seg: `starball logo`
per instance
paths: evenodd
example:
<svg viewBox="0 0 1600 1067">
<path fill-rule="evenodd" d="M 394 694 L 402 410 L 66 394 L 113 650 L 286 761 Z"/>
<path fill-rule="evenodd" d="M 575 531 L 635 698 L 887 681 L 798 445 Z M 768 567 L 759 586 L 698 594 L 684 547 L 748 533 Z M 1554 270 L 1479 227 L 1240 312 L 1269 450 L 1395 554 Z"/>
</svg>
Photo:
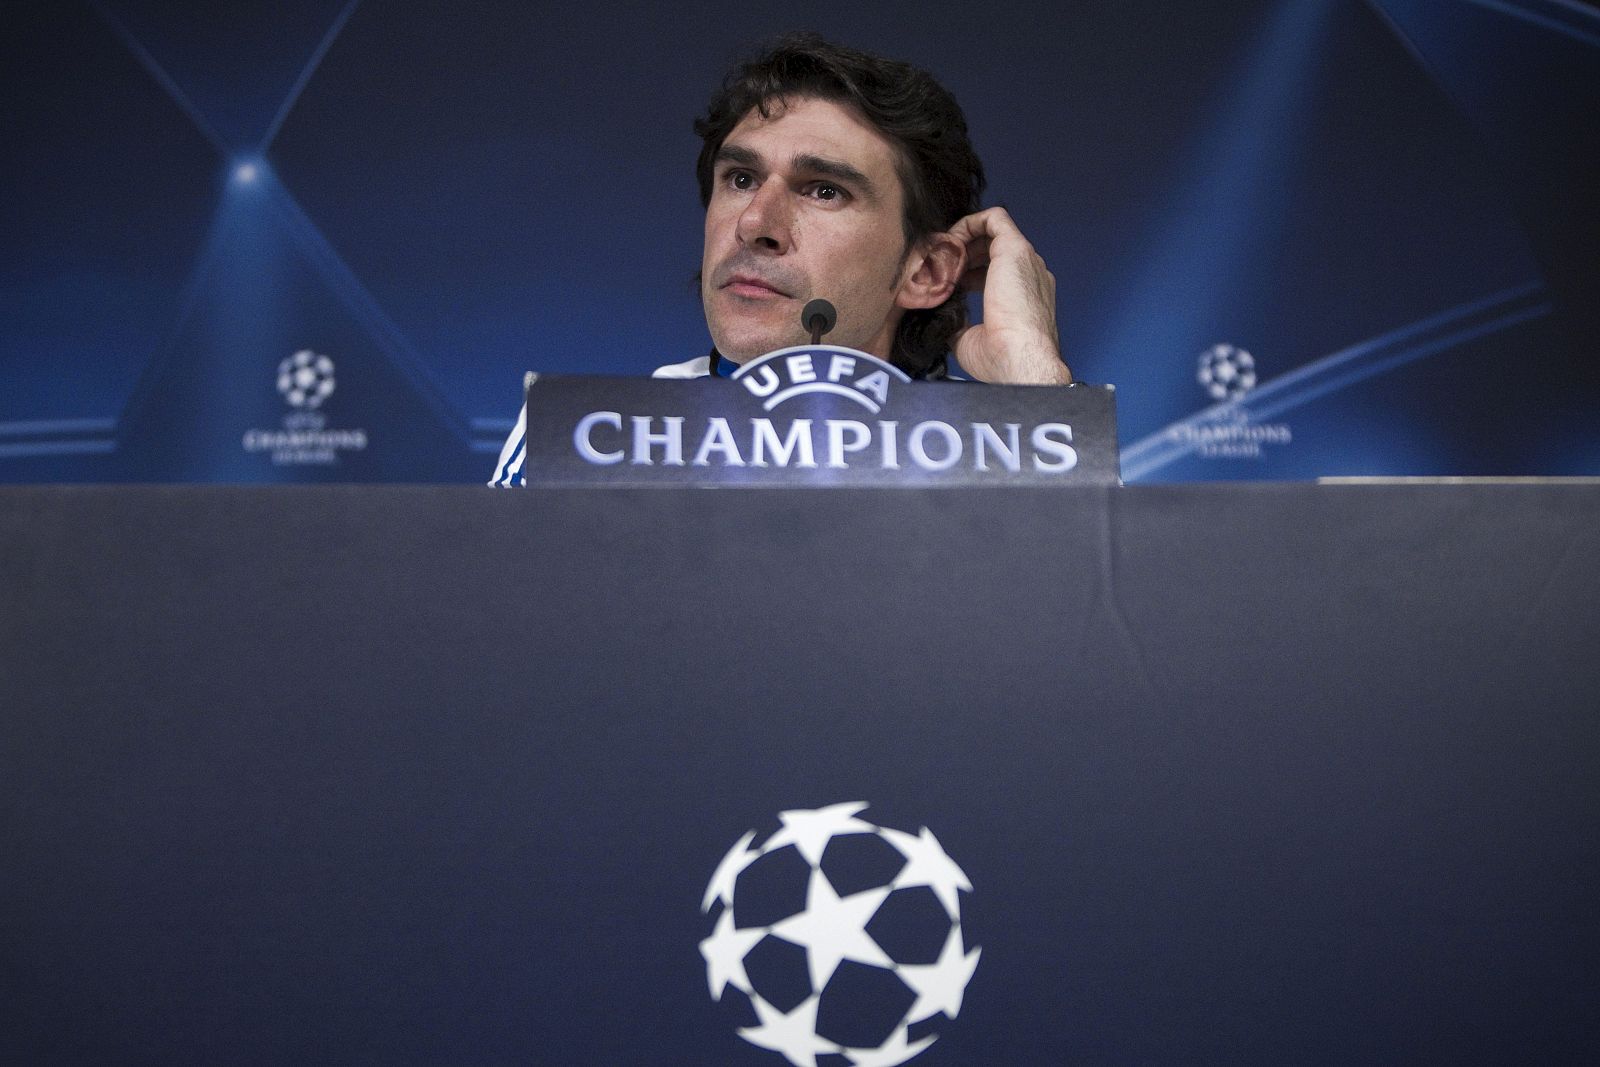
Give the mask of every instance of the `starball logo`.
<svg viewBox="0 0 1600 1067">
<path fill-rule="evenodd" d="M 590 464 L 682 467 L 844 469 L 868 466 L 887 472 L 911 468 L 932 473 L 946 471 L 1066 473 L 1078 465 L 1071 425 L 1059 422 L 1034 423 L 974 421 L 959 425 L 937 418 L 909 422 L 893 418 L 827 417 L 827 409 L 841 407 L 854 415 L 883 416 L 891 407 L 891 390 L 911 380 L 899 369 L 864 352 L 835 346 L 814 345 L 777 350 L 742 366 L 732 377 L 740 392 L 767 414 L 801 401 L 804 414 L 792 418 L 708 416 L 691 426 L 684 416 L 629 415 L 613 410 L 591 411 L 576 422 L 571 440 L 577 455 Z"/>
<path fill-rule="evenodd" d="M 332 394 L 336 386 L 334 362 L 328 357 L 305 348 L 280 362 L 276 388 L 292 408 L 304 410 L 315 410 Z"/>
<path fill-rule="evenodd" d="M 1219 343 L 1201 353 L 1198 359 L 1196 379 L 1214 401 L 1238 400 L 1247 395 L 1257 384 L 1254 356 L 1248 351 L 1228 344 Z"/>
<path fill-rule="evenodd" d="M 738 1029 L 739 1037 L 800 1067 L 818 1067 L 821 1057 L 853 1067 L 897 1067 L 927 1050 L 958 1017 L 983 951 L 972 944 L 962 913 L 973 884 L 929 828 L 907 833 L 859 817 L 868 804 L 856 802 L 780 812 L 780 827 L 758 844 L 755 829 L 739 838 L 717 866 L 701 900 L 710 933 L 699 945 L 711 997 L 751 1021 Z"/>
</svg>

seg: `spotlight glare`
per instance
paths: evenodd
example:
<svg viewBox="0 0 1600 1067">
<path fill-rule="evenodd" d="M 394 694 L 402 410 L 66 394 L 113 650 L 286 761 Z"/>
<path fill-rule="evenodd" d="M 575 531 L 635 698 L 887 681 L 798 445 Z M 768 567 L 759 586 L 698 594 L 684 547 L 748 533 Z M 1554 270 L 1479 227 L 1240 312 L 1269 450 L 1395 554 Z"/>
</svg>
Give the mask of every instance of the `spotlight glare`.
<svg viewBox="0 0 1600 1067">
<path fill-rule="evenodd" d="M 258 176 L 257 166 L 252 162 L 245 162 L 238 165 L 234 171 L 234 180 L 241 184 L 249 184 L 254 183 Z"/>
</svg>

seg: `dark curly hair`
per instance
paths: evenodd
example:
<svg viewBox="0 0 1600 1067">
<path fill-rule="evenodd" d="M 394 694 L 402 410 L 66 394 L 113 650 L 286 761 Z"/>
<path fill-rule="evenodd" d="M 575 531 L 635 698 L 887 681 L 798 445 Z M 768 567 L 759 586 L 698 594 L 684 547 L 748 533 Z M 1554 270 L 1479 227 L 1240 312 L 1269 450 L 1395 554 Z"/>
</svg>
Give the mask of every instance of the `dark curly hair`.
<svg viewBox="0 0 1600 1067">
<path fill-rule="evenodd" d="M 886 59 L 832 43 L 813 33 L 794 33 L 774 39 L 762 54 L 731 71 L 710 101 L 706 114 L 695 121 L 694 131 L 704 142 L 695 166 L 703 205 L 710 206 L 716 154 L 737 124 L 754 109 L 767 118 L 773 105 L 789 97 L 811 97 L 854 106 L 896 147 L 896 169 L 904 191 L 903 227 L 907 251 L 920 239 L 949 228 L 961 218 L 976 211 L 986 182 L 983 167 L 969 140 L 965 116 L 952 95 L 927 72 L 906 63 Z M 968 322 L 964 294 L 959 288 L 936 308 L 909 310 L 901 319 L 893 342 L 891 361 L 915 377 L 942 377 L 951 339 Z"/>
</svg>

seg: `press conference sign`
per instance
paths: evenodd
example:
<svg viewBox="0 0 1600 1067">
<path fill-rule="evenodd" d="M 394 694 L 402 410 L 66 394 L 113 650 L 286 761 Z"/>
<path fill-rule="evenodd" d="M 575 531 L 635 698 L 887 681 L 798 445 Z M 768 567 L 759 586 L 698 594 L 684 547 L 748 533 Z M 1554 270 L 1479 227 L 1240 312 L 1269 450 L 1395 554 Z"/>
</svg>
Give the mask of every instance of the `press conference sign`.
<svg viewBox="0 0 1600 1067">
<path fill-rule="evenodd" d="M 747 363 L 730 378 L 669 380 L 529 374 L 525 474 L 529 487 L 591 485 L 933 486 L 1114 484 L 1118 482 L 1114 398 L 1111 387 L 1046 387 L 914 382 L 894 366 L 857 350 L 823 344 L 781 349 Z"/>
</svg>

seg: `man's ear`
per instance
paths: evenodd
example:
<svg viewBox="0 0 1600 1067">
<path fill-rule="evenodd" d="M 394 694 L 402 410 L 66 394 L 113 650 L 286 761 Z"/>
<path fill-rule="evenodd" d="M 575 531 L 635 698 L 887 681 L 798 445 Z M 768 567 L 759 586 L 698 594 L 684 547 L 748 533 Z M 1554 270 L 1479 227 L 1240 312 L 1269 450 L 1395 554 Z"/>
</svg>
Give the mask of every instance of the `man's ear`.
<svg viewBox="0 0 1600 1067">
<path fill-rule="evenodd" d="M 966 246 L 949 234 L 941 232 L 926 237 L 917 243 L 907 257 L 896 299 L 897 306 L 909 310 L 937 307 L 949 298 L 963 274 L 966 262 Z"/>
</svg>

